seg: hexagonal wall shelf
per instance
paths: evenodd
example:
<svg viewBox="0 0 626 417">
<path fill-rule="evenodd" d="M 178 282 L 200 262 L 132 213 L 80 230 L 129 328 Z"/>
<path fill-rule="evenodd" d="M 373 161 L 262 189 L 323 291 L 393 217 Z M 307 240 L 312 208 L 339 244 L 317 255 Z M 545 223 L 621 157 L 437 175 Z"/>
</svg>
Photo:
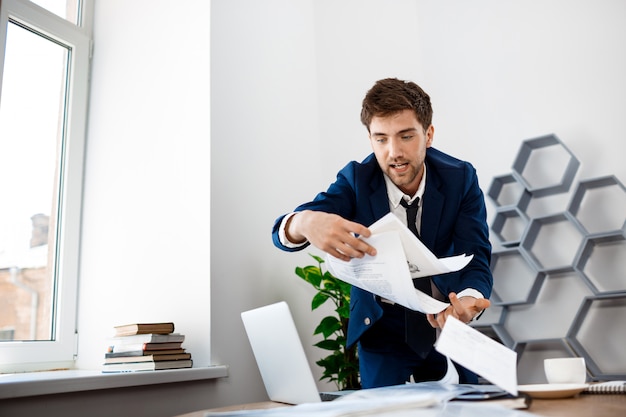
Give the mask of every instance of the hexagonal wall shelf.
<svg viewBox="0 0 626 417">
<path fill-rule="evenodd" d="M 589 281 L 598 293 L 615 293 L 622 292 L 626 286 L 626 232 L 621 232 L 612 234 L 586 239 L 585 243 L 576 263 L 576 267 Z"/>
<path fill-rule="evenodd" d="M 512 173 L 494 178 L 488 192 L 488 195 L 497 206 L 502 207 L 514 206 L 517 205 L 525 189 L 523 184 L 520 183 Z"/>
<path fill-rule="evenodd" d="M 566 197 L 581 164 L 554 134 L 523 141 L 511 173 L 494 178 L 487 194 L 497 206 L 491 229 L 492 234 L 504 249 L 493 251 L 491 265 L 494 282 L 492 306 L 471 326 L 518 352 L 518 383 L 544 383 L 543 358 L 562 356 L 581 356 L 586 359 L 590 380 L 626 379 L 626 333 L 622 325 L 626 320 L 626 189 L 614 175 L 579 182 L 566 209 L 562 203 L 557 210 L 545 203 L 554 200 L 541 197 Z"/>
<path fill-rule="evenodd" d="M 513 208 L 498 210 L 493 222 L 491 228 L 494 233 L 504 247 L 508 247 L 515 246 L 519 244 L 528 224 L 528 220 L 525 214 L 515 207 Z"/>
<path fill-rule="evenodd" d="M 585 297 L 593 296 L 593 292 L 583 277 L 575 271 L 547 274 L 533 304 L 507 306 L 507 311 L 503 325 L 504 329 L 514 342 L 526 341 L 540 339 L 548 339 L 565 338 L 573 318 Z"/>
<path fill-rule="evenodd" d="M 513 165 L 513 173 L 516 177 L 534 196 L 539 197 L 568 191 L 575 177 L 580 163 L 563 143 L 554 135 L 548 135 L 524 141 Z"/>
<path fill-rule="evenodd" d="M 494 280 L 492 300 L 499 305 L 510 305 L 532 303 L 536 297 L 539 290 L 545 274 L 538 272 L 518 248 L 514 248 L 508 250 L 493 252 L 491 262 L 491 268 Z"/>
<path fill-rule="evenodd" d="M 526 233 L 522 240 L 521 245 L 527 252 L 536 264 L 539 270 L 565 270 L 571 268 L 582 243 L 584 235 L 579 229 L 577 224 L 568 213 L 563 213 L 531 220 Z"/>
<path fill-rule="evenodd" d="M 507 337 L 506 333 L 503 329 L 501 324 L 504 320 L 506 310 L 504 306 L 497 305 L 492 303 L 490 308 L 486 309 L 482 315 L 476 320 L 471 322 L 470 325 L 489 337 L 507 346 L 513 346 L 513 341 L 509 338 L 504 340 L 499 336 L 503 334 Z"/>
<path fill-rule="evenodd" d="M 486 309 L 482 315 L 476 320 L 470 323 L 472 327 L 479 328 L 485 328 L 489 327 L 493 325 L 501 324 L 503 320 L 503 315 L 505 307 L 495 304 L 491 304 L 490 308 Z"/>
<path fill-rule="evenodd" d="M 608 176 L 591 180 L 581 181 L 573 195 L 568 210 L 581 225 L 588 234 L 606 233 L 626 228 L 626 189 L 616 177 L 612 176 Z"/>
<path fill-rule="evenodd" d="M 589 297 L 582 304 L 568 333 L 568 340 L 579 355 L 585 357 L 587 365 L 595 379 L 603 380 L 612 379 L 623 379 L 626 374 L 626 332 L 623 327 L 626 320 L 626 294 L 616 295 Z"/>
</svg>

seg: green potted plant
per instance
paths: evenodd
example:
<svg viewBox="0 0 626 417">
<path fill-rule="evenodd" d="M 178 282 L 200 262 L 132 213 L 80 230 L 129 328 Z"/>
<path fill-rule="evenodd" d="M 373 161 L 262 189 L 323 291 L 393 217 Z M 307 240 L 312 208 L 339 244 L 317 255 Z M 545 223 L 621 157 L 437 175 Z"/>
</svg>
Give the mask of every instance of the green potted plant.
<svg viewBox="0 0 626 417">
<path fill-rule="evenodd" d="M 317 256 L 310 254 L 318 264 L 301 267 L 296 267 L 296 274 L 314 287 L 317 291 L 312 300 L 311 309 L 314 310 L 330 300 L 334 303 L 336 316 L 325 316 L 314 331 L 314 335 L 321 334 L 324 338 L 313 346 L 332 352 L 315 363 L 320 366 L 324 369 L 321 380 L 326 379 L 331 382 L 335 382 L 339 390 L 360 389 L 358 357 L 356 347 L 346 348 L 351 285 L 340 280 L 327 271 L 323 270 L 322 265 L 325 261 Z"/>
</svg>

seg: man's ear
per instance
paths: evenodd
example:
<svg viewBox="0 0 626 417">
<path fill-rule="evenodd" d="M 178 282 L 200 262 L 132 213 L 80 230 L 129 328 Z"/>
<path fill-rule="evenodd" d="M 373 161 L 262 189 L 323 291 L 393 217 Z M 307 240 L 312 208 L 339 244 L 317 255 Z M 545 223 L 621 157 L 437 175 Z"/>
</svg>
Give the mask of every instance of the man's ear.
<svg viewBox="0 0 626 417">
<path fill-rule="evenodd" d="M 426 147 L 431 147 L 432 145 L 433 140 L 434 136 L 434 126 L 431 124 L 426 131 L 426 135 L 427 139 L 426 143 Z"/>
</svg>

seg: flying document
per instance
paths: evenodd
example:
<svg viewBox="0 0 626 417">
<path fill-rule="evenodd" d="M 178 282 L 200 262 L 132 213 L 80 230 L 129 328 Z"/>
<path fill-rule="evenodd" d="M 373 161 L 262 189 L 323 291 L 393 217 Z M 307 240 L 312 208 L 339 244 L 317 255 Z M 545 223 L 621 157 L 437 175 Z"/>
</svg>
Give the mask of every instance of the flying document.
<svg viewBox="0 0 626 417">
<path fill-rule="evenodd" d="M 389 213 L 369 227 L 372 233 L 369 238 L 360 237 L 378 250 L 376 256 L 366 255 L 362 258 L 353 258 L 349 261 L 344 261 L 329 255 L 325 256 L 330 272 L 336 277 L 350 284 L 411 309 L 422 313 L 437 314 L 450 304 L 441 302 L 414 288 L 412 279 L 444 274 L 461 270 L 471 261 L 473 255 L 461 255 L 443 258 L 438 258 L 393 214 Z"/>
</svg>

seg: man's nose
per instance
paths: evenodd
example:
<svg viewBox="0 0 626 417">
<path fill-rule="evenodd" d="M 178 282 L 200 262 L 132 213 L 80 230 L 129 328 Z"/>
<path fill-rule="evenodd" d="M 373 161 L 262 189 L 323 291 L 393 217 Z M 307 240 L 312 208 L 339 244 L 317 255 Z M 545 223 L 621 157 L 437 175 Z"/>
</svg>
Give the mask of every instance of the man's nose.
<svg viewBox="0 0 626 417">
<path fill-rule="evenodd" d="M 388 150 L 389 152 L 389 156 L 392 158 L 397 158 L 403 155 L 403 149 L 400 141 L 396 138 L 392 138 L 389 142 L 389 146 Z"/>
</svg>

